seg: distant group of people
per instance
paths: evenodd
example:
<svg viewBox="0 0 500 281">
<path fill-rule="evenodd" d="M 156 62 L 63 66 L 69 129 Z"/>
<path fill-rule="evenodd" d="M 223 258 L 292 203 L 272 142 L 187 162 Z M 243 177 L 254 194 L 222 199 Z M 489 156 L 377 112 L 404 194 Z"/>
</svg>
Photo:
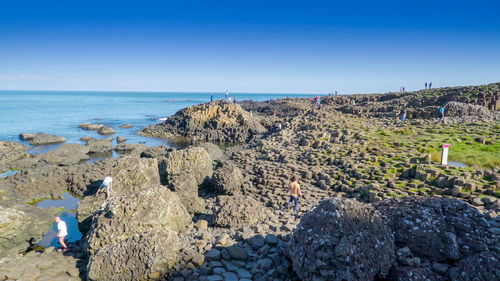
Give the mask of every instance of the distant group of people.
<svg viewBox="0 0 500 281">
<path fill-rule="evenodd" d="M 431 89 L 432 87 L 432 82 L 427 83 L 426 81 L 425 84 L 425 89 Z"/>
<path fill-rule="evenodd" d="M 400 88 L 400 92 L 405 92 L 405 90 L 406 90 L 404 86 L 401 86 Z"/>
</svg>

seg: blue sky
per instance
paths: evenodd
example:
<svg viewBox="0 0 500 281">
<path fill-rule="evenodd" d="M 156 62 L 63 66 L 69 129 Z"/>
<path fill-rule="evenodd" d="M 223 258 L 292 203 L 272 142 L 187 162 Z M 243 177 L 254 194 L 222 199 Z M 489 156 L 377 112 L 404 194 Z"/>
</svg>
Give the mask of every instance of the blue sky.
<svg viewBox="0 0 500 281">
<path fill-rule="evenodd" d="M 410 90 L 422 88 L 425 81 L 432 81 L 435 86 L 483 84 L 500 81 L 500 2 L 491 0 L 465 1 L 260 1 L 127 1 L 63 1 L 51 0 L 41 1 L 1 0 L 0 5 L 0 89 L 156 91 L 204 91 L 317 93 L 325 93 L 337 90 L 341 93 L 381 92 L 398 90 L 403 85 Z"/>
</svg>

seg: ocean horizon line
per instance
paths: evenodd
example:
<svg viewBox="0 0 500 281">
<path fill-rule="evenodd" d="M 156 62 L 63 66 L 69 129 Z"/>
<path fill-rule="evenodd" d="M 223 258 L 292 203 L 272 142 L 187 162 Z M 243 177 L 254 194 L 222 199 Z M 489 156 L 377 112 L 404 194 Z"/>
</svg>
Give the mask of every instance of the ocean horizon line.
<svg viewBox="0 0 500 281">
<path fill-rule="evenodd" d="M 162 93 L 171 94 L 224 94 L 227 92 L 213 91 L 149 91 L 117 90 L 43 90 L 21 89 L 0 89 L 0 92 L 42 92 L 77 93 L 91 92 L 94 93 L 156 93 L 160 94 Z M 292 93 L 286 92 L 264 92 L 260 91 L 256 92 L 230 92 L 229 90 L 228 94 L 246 94 L 267 95 L 271 94 L 282 95 L 327 95 L 330 93 L 306 93 L 296 92 Z"/>
</svg>

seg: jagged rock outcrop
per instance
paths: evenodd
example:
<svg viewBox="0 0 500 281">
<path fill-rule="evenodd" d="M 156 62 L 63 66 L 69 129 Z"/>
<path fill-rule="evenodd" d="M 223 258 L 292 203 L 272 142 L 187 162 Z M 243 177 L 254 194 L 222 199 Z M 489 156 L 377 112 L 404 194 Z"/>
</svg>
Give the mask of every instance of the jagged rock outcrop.
<svg viewBox="0 0 500 281">
<path fill-rule="evenodd" d="M 240 193 L 242 188 L 243 182 L 243 175 L 240 169 L 233 163 L 229 161 L 219 162 L 219 165 L 214 172 L 211 181 L 212 186 L 215 192 L 219 194 L 228 195 L 232 195 Z"/>
<path fill-rule="evenodd" d="M 199 141 L 226 142 L 241 142 L 248 141 L 256 135 L 263 134 L 266 130 L 255 117 L 251 116 L 248 112 L 242 109 L 240 105 L 224 101 L 216 101 L 192 106 L 179 111 L 174 115 L 170 117 L 163 123 L 147 127 L 140 132 L 144 135 L 148 136 L 166 138 L 174 138 L 179 137 L 190 138 L 194 137 Z"/>
<path fill-rule="evenodd" d="M 220 226 L 236 229 L 241 227 L 254 225 L 258 223 L 272 215 L 265 209 L 263 205 L 250 196 L 239 195 L 229 196 L 223 195 L 225 196 L 219 196 L 214 207 L 214 223 Z"/>
<path fill-rule="evenodd" d="M 87 250 L 89 254 L 88 275 L 90 280 L 144 280 L 150 278 L 159 277 L 166 273 L 177 261 L 180 246 L 178 241 L 177 232 L 182 229 L 191 222 L 191 217 L 175 193 L 162 186 L 153 186 L 136 192 L 131 192 L 126 195 L 112 198 L 106 202 L 105 206 L 94 215 L 91 229 L 88 236 L 88 246 Z"/>
<path fill-rule="evenodd" d="M 489 251 L 497 242 L 490 227 L 478 210 L 457 199 L 408 197 L 407 198 L 387 200 L 375 204 L 375 208 L 383 215 L 388 225 L 394 233 L 396 245 L 409 248 L 413 255 L 433 261 L 458 260 L 480 252 Z"/>
<path fill-rule="evenodd" d="M 394 238 L 389 228 L 385 225 L 382 217 L 379 212 L 370 206 L 351 199 L 332 198 L 323 200 L 315 209 L 303 216 L 297 228 L 293 234 L 289 249 L 289 255 L 292 260 L 294 271 L 302 280 L 330 280 L 335 281 L 374 280 L 376 276 L 386 277 L 395 259 Z"/>
<path fill-rule="evenodd" d="M 225 153 L 216 145 L 212 143 L 207 142 L 197 145 L 204 148 L 209 154 L 214 161 L 221 160 L 225 159 L 227 157 L 223 154 Z"/>
<path fill-rule="evenodd" d="M 148 147 L 141 153 L 141 157 L 150 158 L 156 158 L 160 159 L 165 157 L 166 156 L 168 152 L 172 152 L 176 149 L 165 146 L 151 146 L 153 147 Z"/>
</svg>

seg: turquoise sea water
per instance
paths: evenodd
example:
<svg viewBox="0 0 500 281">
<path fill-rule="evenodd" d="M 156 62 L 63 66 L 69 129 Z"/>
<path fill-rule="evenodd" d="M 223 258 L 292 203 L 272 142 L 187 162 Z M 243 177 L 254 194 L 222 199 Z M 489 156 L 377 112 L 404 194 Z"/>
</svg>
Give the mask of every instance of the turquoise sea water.
<svg viewBox="0 0 500 281">
<path fill-rule="evenodd" d="M 84 131 L 77 126 L 82 123 L 101 123 L 112 127 L 118 132 L 113 137 L 121 135 L 127 138 L 129 143 L 145 142 L 149 145 L 155 145 L 166 144 L 165 140 L 142 137 L 136 134 L 142 127 L 161 122 L 157 119 L 168 117 L 180 109 L 196 104 L 210 101 L 210 93 L 182 93 L 138 92 L 73 92 L 51 91 L 0 91 L 0 140 L 20 141 L 18 135 L 22 133 L 36 133 L 40 132 L 64 136 L 68 142 L 80 143 L 79 139 L 83 136 L 90 136 L 98 138 L 103 138 L 94 131 Z M 250 99 L 261 101 L 286 97 L 292 95 L 282 94 L 229 94 L 239 101 Z M 130 129 L 122 129 L 118 127 L 126 122 L 135 126 Z M 34 149 L 33 153 L 47 150 L 53 147 L 41 147 Z M 226 97 L 224 93 L 213 94 L 215 99 L 222 99 Z M 294 95 L 296 97 L 310 97 L 314 95 Z"/>
</svg>

